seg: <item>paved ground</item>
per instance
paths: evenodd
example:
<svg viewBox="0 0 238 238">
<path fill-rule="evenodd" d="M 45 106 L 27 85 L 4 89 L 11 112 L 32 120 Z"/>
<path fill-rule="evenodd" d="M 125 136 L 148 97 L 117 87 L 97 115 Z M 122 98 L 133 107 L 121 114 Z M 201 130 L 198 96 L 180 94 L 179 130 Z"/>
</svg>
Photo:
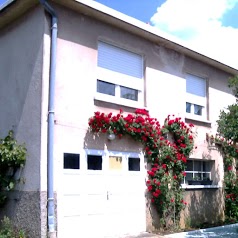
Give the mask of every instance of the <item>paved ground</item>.
<svg viewBox="0 0 238 238">
<path fill-rule="evenodd" d="M 163 238 L 163 236 L 158 235 L 146 232 L 142 233 L 140 235 L 134 236 L 126 236 L 122 238 Z"/>
</svg>

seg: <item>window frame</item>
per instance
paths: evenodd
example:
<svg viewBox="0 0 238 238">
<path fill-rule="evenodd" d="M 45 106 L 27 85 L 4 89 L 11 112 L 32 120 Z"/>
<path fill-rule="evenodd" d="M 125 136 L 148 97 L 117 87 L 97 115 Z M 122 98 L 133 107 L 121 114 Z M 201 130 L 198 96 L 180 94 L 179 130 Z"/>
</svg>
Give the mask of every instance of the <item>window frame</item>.
<svg viewBox="0 0 238 238">
<path fill-rule="evenodd" d="M 197 120 L 204 120 L 204 121 L 208 120 L 208 79 L 205 77 L 204 77 L 190 73 L 186 73 L 186 78 L 185 76 L 186 82 L 186 99 L 185 108 L 186 118 Z M 187 82 L 189 79 L 189 77 L 196 79 L 203 80 L 204 84 L 204 96 L 199 96 L 192 93 L 187 92 Z M 202 113 L 201 115 L 195 114 L 195 107 L 198 106 L 202 107 Z M 191 111 L 189 112 L 187 112 L 187 103 L 191 104 Z"/>
<path fill-rule="evenodd" d="M 125 51 L 139 56 L 141 60 L 141 66 L 140 70 L 141 78 L 137 77 L 134 77 L 129 75 L 104 68 L 99 66 L 97 60 L 97 72 L 95 96 L 94 98 L 97 100 L 109 102 L 116 104 L 134 107 L 143 107 L 144 105 L 144 59 L 143 55 L 130 49 L 119 46 L 102 40 L 98 40 L 98 55 L 100 50 L 99 45 L 101 43 L 106 44 L 110 46 L 115 47 L 122 50 L 122 52 Z M 102 93 L 98 92 L 97 90 L 97 86 L 98 80 L 106 83 L 110 83 L 115 85 L 115 96 Z M 137 91 L 137 100 L 130 99 L 124 98 L 121 97 L 121 87 L 125 87 Z"/>
<path fill-rule="evenodd" d="M 212 160 L 196 159 L 191 158 L 186 161 L 192 161 L 193 163 L 193 170 L 187 170 L 187 167 L 185 170 L 186 175 L 181 183 L 181 187 L 187 189 L 210 188 L 217 188 L 221 187 L 215 182 L 215 185 L 214 183 L 215 179 L 214 168 L 215 164 L 215 160 Z M 188 183 L 186 183 L 186 177 L 189 173 L 191 174 L 192 172 L 194 179 L 194 174 L 198 173 L 205 174 L 209 174 L 209 179 L 213 181 L 213 184 L 211 185 L 188 185 Z M 194 162 L 198 162 L 196 161 L 200 162 L 204 162 L 211 163 L 210 168 L 210 170 L 208 171 L 203 170 L 203 163 L 201 163 L 200 168 L 201 166 L 201 170 L 195 170 L 194 167 Z M 188 178 L 187 182 L 189 180 Z"/>
</svg>

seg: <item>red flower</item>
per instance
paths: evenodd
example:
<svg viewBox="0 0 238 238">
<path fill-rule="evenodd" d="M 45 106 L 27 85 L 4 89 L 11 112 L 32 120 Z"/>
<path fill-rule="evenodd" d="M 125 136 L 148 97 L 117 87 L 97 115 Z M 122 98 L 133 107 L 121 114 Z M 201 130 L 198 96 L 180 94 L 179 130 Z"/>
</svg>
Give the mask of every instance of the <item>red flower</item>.
<svg viewBox="0 0 238 238">
<path fill-rule="evenodd" d="M 228 166 L 227 169 L 229 171 L 233 170 L 232 169 L 232 166 Z"/>
<path fill-rule="evenodd" d="M 155 201 L 155 199 L 153 198 L 151 198 L 151 202 L 154 203 Z"/>
<path fill-rule="evenodd" d="M 166 164 L 162 164 L 162 168 L 165 169 L 166 169 L 167 165 L 166 167 Z"/>
<path fill-rule="evenodd" d="M 186 172 L 184 171 L 183 170 L 182 174 L 185 178 L 186 175 Z"/>
<path fill-rule="evenodd" d="M 151 184 L 149 187 L 148 185 L 148 191 L 151 191 L 153 188 Z"/>
<path fill-rule="evenodd" d="M 154 175 L 156 174 L 152 171 L 147 171 L 148 174 L 152 177 L 156 176 Z"/>
<path fill-rule="evenodd" d="M 153 196 L 157 198 L 159 195 L 159 193 L 155 192 L 151 193 L 153 194 Z"/>
<path fill-rule="evenodd" d="M 154 192 L 157 193 L 159 196 L 161 194 L 161 190 L 159 189 L 158 189 Z"/>
<path fill-rule="evenodd" d="M 172 177 L 175 179 L 177 179 L 177 176 L 175 175 Z"/>
<path fill-rule="evenodd" d="M 183 136 L 181 136 L 180 139 L 183 140 L 186 138 Z"/>
<path fill-rule="evenodd" d="M 174 199 L 172 197 L 171 202 L 172 203 L 174 203 Z"/>
</svg>

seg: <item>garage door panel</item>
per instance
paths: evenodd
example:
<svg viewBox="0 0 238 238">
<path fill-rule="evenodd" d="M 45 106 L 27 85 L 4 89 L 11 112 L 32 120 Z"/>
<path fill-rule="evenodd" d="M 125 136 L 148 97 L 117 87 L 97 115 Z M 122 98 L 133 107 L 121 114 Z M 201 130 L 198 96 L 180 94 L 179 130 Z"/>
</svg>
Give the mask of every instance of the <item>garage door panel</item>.
<svg viewBox="0 0 238 238">
<path fill-rule="evenodd" d="M 104 221 L 104 215 L 95 215 L 91 216 L 87 215 L 85 216 L 65 217 L 64 220 L 65 229 L 64 230 L 64 236 L 62 237 L 69 238 L 67 237 L 74 238 L 81 238 L 79 237 L 88 238 L 96 238 L 103 237 L 103 229 L 102 229 Z"/>
<path fill-rule="evenodd" d="M 94 215 L 105 214 L 105 208 L 106 210 L 105 203 L 105 195 L 103 194 L 92 194 L 87 196 L 87 200 L 85 204 L 84 202 L 84 208 L 87 212 L 90 215 Z"/>
<path fill-rule="evenodd" d="M 86 179 L 84 181 L 84 191 L 88 193 L 99 193 L 106 190 L 105 182 L 105 177 L 101 175 L 96 176 L 94 175 L 88 175 Z"/>
<path fill-rule="evenodd" d="M 64 197 L 64 202 L 63 207 L 65 216 L 73 216 L 82 214 L 83 209 L 83 205 L 85 201 L 81 198 L 83 197 L 79 195 L 67 195 L 65 196 Z"/>
<path fill-rule="evenodd" d="M 128 234 L 137 233 L 145 231 L 145 179 L 143 174 L 141 171 L 133 172 L 127 170 L 128 160 L 126 160 L 118 165 L 117 157 L 111 158 L 112 162 L 108 164 L 109 160 L 108 160 L 102 165 L 101 170 L 86 169 L 79 174 L 73 173 L 70 176 L 70 173 L 64 174 L 64 183 L 63 210 L 63 229 L 67 231 L 66 235 L 61 237 L 79 238 L 81 237 L 85 238 L 118 237 Z M 125 159 L 126 157 L 120 156 L 120 158 Z"/>
<path fill-rule="evenodd" d="M 64 175 L 63 183 L 62 185 L 64 190 L 64 194 L 72 194 L 72 191 L 75 194 L 80 194 L 84 188 L 85 185 L 83 181 L 83 177 L 79 175 L 72 175 L 66 174 L 68 175 Z"/>
</svg>

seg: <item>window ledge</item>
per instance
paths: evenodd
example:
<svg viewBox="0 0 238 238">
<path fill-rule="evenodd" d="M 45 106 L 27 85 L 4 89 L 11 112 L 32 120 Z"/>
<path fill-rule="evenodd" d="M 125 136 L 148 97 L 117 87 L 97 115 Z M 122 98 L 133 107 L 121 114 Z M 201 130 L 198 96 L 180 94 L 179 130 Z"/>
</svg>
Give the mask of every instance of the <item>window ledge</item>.
<svg viewBox="0 0 238 238">
<path fill-rule="evenodd" d="M 137 108 L 146 109 L 146 107 L 142 106 L 142 103 L 140 102 L 126 99 L 120 98 L 113 96 L 103 94 L 99 93 L 98 93 L 94 96 L 94 100 L 102 101 L 104 102 L 111 103 L 119 105 L 133 108 Z"/>
<path fill-rule="evenodd" d="M 195 116 L 191 115 L 188 113 L 186 113 L 185 119 L 196 121 L 208 124 L 211 124 L 211 121 L 207 120 L 203 118 L 198 117 L 200 116 Z"/>
<path fill-rule="evenodd" d="M 221 188 L 221 186 L 219 185 L 191 185 L 183 184 L 180 186 L 184 189 L 206 189 L 210 188 L 212 189 L 217 188 Z"/>
</svg>

